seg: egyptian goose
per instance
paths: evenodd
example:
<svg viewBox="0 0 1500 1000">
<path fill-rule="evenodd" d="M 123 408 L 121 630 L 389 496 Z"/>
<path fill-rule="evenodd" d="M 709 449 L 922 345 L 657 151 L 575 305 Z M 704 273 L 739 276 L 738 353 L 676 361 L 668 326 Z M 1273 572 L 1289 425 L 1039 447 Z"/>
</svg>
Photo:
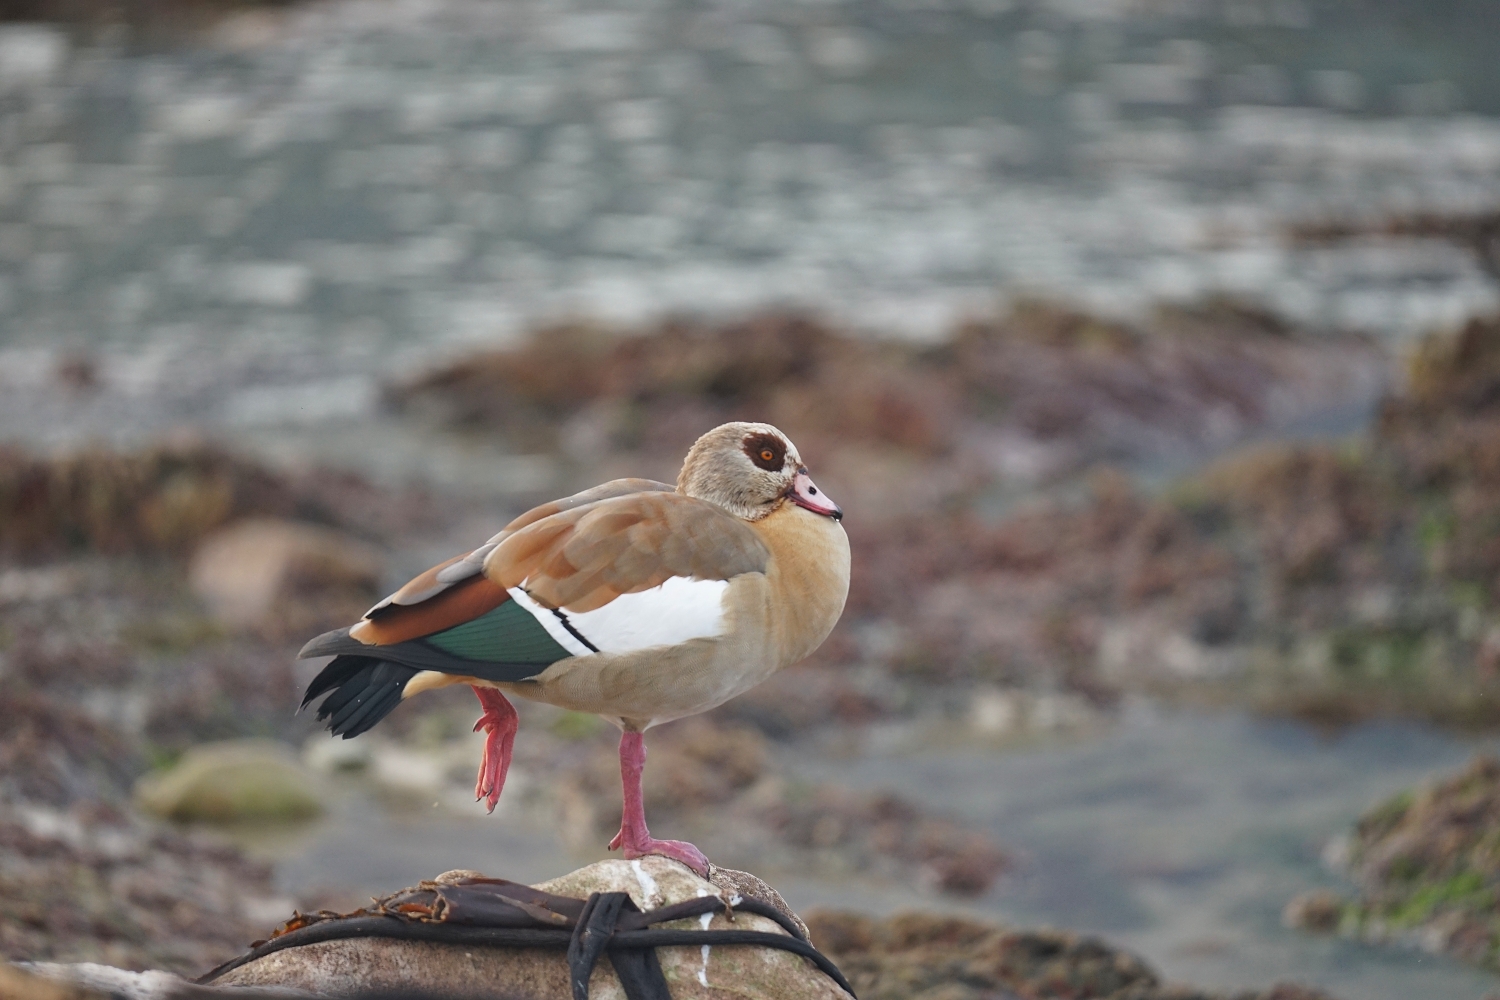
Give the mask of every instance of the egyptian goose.
<svg viewBox="0 0 1500 1000">
<path fill-rule="evenodd" d="M 651 838 L 642 806 L 643 732 L 652 726 L 712 709 L 810 654 L 826 638 L 844 609 L 851 558 L 840 508 L 815 486 L 790 439 L 769 424 L 736 422 L 715 428 L 698 439 L 686 456 L 676 487 L 644 479 L 622 479 L 531 509 L 480 547 L 433 567 L 375 606 L 356 625 L 321 635 L 304 646 L 300 657 L 334 656 L 307 688 L 302 706 L 327 693 L 317 713 L 335 735 L 351 738 L 371 728 L 405 699 L 426 690 L 461 683 L 472 685 L 484 711 L 474 729 L 488 733 L 475 792 L 494 811 L 509 767 L 518 718 L 507 694 L 603 716 L 621 729 L 620 754 L 624 805 L 620 831 L 608 846 L 630 858 L 662 853 L 706 874 L 708 861 L 693 844 Z"/>
</svg>

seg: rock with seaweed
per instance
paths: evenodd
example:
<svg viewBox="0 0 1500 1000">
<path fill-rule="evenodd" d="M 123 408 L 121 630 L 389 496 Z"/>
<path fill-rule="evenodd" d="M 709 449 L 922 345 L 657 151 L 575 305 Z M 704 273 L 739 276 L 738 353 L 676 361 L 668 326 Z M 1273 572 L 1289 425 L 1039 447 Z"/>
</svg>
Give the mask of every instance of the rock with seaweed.
<svg viewBox="0 0 1500 1000">
<path fill-rule="evenodd" d="M 1311 246 L 1328 246 L 1357 240 L 1368 241 L 1372 239 L 1423 241 L 1440 240 L 1454 245 L 1470 253 L 1479 267 L 1492 276 L 1500 276 L 1500 213 L 1493 210 L 1473 211 L 1427 211 L 1393 215 L 1377 219 L 1325 218 L 1291 226 L 1288 233 L 1295 242 Z"/>
<path fill-rule="evenodd" d="M 134 451 L 88 448 L 56 456 L 37 455 L 15 446 L 0 446 L 0 560 L 31 563 L 76 554 L 186 556 L 210 533 L 233 521 L 254 516 L 287 518 L 340 527 L 364 535 L 410 524 L 421 516 L 421 497 L 392 497 L 352 474 L 320 469 L 299 473 L 278 471 L 197 438 L 185 438 Z"/>
<path fill-rule="evenodd" d="M 1269 314 L 1228 301 L 1212 301 L 1193 308 L 1164 308 L 1141 325 L 1123 324 L 1043 302 L 1023 302 L 1007 313 L 963 324 L 938 346 L 883 342 L 796 313 L 766 313 L 724 324 L 676 318 L 623 337 L 620 331 L 578 323 L 542 329 L 517 347 L 480 353 L 388 386 L 387 397 L 396 408 L 447 424 L 491 428 L 536 448 L 558 448 L 597 460 L 644 447 L 673 456 L 691 441 L 694 427 L 751 417 L 796 427 L 810 454 L 849 449 L 924 458 L 966 456 L 967 462 L 1009 475 L 1031 476 L 1097 459 L 1210 446 L 1342 400 L 1354 403 L 1375 393 L 1384 375 L 1379 352 L 1362 339 L 1341 336 L 1303 337 Z"/>
<path fill-rule="evenodd" d="M 1253 583 L 1264 603 L 1258 700 L 1267 705 L 1334 719 L 1378 712 L 1417 714 L 1460 724 L 1492 724 L 1500 715 L 1500 319 L 1473 319 L 1457 331 L 1429 335 L 1412 351 L 1403 388 L 1385 398 L 1371 437 L 1351 448 L 1305 447 L 1282 449 L 1259 462 L 1226 468 L 1217 489 L 1219 509 L 1234 517 L 1262 570 Z"/>
<path fill-rule="evenodd" d="M 1279 984 L 1265 990 L 1228 994 L 1165 982 L 1143 959 L 1094 938 L 1053 930 L 1021 930 L 967 918 L 910 912 L 882 919 L 846 912 L 814 910 L 807 917 L 813 941 L 839 963 L 862 1000 L 986 1000 L 993 997 L 1013 997 L 1024 1000 L 1067 997 L 1071 1000 L 1331 1000 L 1321 991 L 1292 984 Z"/>
<path fill-rule="evenodd" d="M 1284 913 L 1285 923 L 1315 933 L 1333 933 L 1373 943 L 1392 943 L 1455 956 L 1491 969 L 1500 969 L 1500 833 L 1500 760 L 1483 754 L 1457 774 L 1396 795 L 1366 812 L 1347 836 L 1332 843 L 1329 853 L 1358 887 L 1351 899 L 1327 889 L 1314 890 L 1291 900 Z"/>
<path fill-rule="evenodd" d="M 1488 725 L 1500 718 L 1500 405 L 1500 320 L 1474 320 L 1455 333 L 1435 333 L 1416 347 L 1403 385 L 1386 396 L 1370 433 L 1348 441 L 1260 445 L 1237 451 L 1152 497 L 1119 472 L 1096 471 L 1084 489 L 1023 502 L 995 521 L 956 505 L 889 532 L 849 519 L 865 569 L 850 586 L 852 621 L 880 619 L 891 671 L 936 683 L 1063 684 L 1097 700 L 1125 690 L 1232 698 L 1271 711 L 1336 723 L 1380 713 L 1414 715 L 1462 725 Z"/>
</svg>

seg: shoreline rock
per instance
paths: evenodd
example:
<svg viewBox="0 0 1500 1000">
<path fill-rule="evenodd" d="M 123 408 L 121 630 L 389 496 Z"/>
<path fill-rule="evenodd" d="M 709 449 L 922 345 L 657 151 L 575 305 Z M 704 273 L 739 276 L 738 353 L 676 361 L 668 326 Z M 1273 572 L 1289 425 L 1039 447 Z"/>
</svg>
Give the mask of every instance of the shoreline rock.
<svg viewBox="0 0 1500 1000">
<path fill-rule="evenodd" d="M 1165 982 L 1143 959 L 1094 938 L 1057 930 L 1019 930 L 963 917 L 903 912 L 881 920 L 853 913 L 814 910 L 807 914 L 814 940 L 841 968 L 862 1000 L 988 1000 L 995 997 L 1041 1000 L 1064 997 L 1074 1000 L 1333 1000 L 1323 991 L 1281 982 L 1265 990 L 1225 993 Z"/>
<path fill-rule="evenodd" d="M 554 949 L 492 948 L 402 940 L 350 938 L 316 943 L 274 952 L 232 970 L 212 982 L 216 988 L 289 988 L 314 993 L 416 990 L 440 996 L 525 998 L 529 1000 L 571 1000 L 566 956 Z M 658 947 L 657 956 L 675 1000 L 723 1000 L 730 995 L 747 1000 L 840 1000 L 848 996 L 825 975 L 795 953 L 750 946 Z M 596 892 L 626 892 L 644 912 L 708 895 L 750 895 L 795 918 L 778 892 L 752 874 L 715 868 L 706 881 L 678 862 L 655 856 L 632 861 L 606 860 L 535 886 L 542 891 L 582 899 Z M 661 924 L 662 929 L 750 930 L 784 935 L 781 926 L 766 918 L 742 912 L 731 921 L 720 913 Z M 618 979 L 607 960 L 594 967 L 589 995 L 601 999 L 618 995 Z M 441 884 L 480 873 L 454 870 L 433 880 Z"/>
<path fill-rule="evenodd" d="M 252 820 L 288 821 L 311 818 L 322 812 L 322 796 L 318 780 L 303 766 L 295 752 L 287 745 L 268 740 L 250 739 L 201 744 L 190 749 L 181 760 L 165 771 L 148 773 L 135 785 L 135 804 L 156 816 L 181 822 L 199 821 L 217 823 Z"/>
<path fill-rule="evenodd" d="M 1358 887 L 1353 899 L 1326 889 L 1311 890 L 1289 901 L 1283 915 L 1284 924 L 1313 933 L 1332 934 L 1372 944 L 1393 944 L 1456 957 L 1488 969 L 1500 971 L 1500 759 L 1482 754 L 1456 775 L 1401 793 L 1372 808 L 1359 819 L 1349 837 L 1332 852 Z"/>
</svg>

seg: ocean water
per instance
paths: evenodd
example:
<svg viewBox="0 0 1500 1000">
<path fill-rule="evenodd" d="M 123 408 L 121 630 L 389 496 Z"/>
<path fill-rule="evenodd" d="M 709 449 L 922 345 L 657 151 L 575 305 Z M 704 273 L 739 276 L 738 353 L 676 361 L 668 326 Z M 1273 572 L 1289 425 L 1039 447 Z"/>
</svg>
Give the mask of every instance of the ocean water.
<svg viewBox="0 0 1500 1000">
<path fill-rule="evenodd" d="M 1364 240 L 1322 249 L 1289 244 L 1287 225 L 1323 218 L 1377 219 L 1392 211 L 1485 209 L 1500 202 L 1500 71 L 1486 46 L 1497 17 L 1485 0 L 1382 0 L 1354 7 L 1331 0 L 900 0 L 734 3 L 423 0 L 323 0 L 284 11 L 251 11 L 164 47 L 134 43 L 129 32 L 0 25 L 0 396 L 0 434 L 48 445 L 152 435 L 183 423 L 217 432 L 357 422 L 375 410 L 378 381 L 563 316 L 632 323 L 679 311 L 724 314 L 783 304 L 815 309 L 870 333 L 939 339 L 959 317 L 990 311 L 1019 296 L 1046 296 L 1114 314 L 1139 314 L 1155 303 L 1227 294 L 1262 303 L 1313 328 L 1358 328 L 1397 340 L 1496 306 L 1497 285 L 1463 249 L 1437 242 Z M 56 367 L 82 351 L 91 357 L 100 388 L 88 398 L 57 394 Z"/>
</svg>

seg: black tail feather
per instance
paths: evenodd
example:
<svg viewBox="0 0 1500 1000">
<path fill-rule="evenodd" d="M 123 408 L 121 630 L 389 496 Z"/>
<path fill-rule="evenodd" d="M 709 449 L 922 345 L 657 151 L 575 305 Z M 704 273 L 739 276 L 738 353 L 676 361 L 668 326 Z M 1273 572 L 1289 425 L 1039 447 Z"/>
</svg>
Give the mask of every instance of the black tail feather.
<svg viewBox="0 0 1500 1000">
<path fill-rule="evenodd" d="M 333 732 L 351 738 L 369 729 L 399 704 L 404 686 L 414 673 L 411 669 L 384 662 L 377 662 L 363 688 L 354 698 L 331 710 L 330 728 Z"/>
<path fill-rule="evenodd" d="M 304 708 L 321 695 L 329 693 L 317 710 L 318 721 L 329 720 L 329 728 L 333 735 L 351 739 L 370 729 L 399 705 L 406 685 L 419 670 L 368 656 L 340 655 L 330 662 L 308 686 L 302 704 Z"/>
<path fill-rule="evenodd" d="M 349 680 L 368 663 L 374 661 L 367 657 L 347 656 L 337 656 L 327 664 L 309 684 L 299 707 L 299 711 L 306 708 L 320 696 L 339 687 Z"/>
</svg>

